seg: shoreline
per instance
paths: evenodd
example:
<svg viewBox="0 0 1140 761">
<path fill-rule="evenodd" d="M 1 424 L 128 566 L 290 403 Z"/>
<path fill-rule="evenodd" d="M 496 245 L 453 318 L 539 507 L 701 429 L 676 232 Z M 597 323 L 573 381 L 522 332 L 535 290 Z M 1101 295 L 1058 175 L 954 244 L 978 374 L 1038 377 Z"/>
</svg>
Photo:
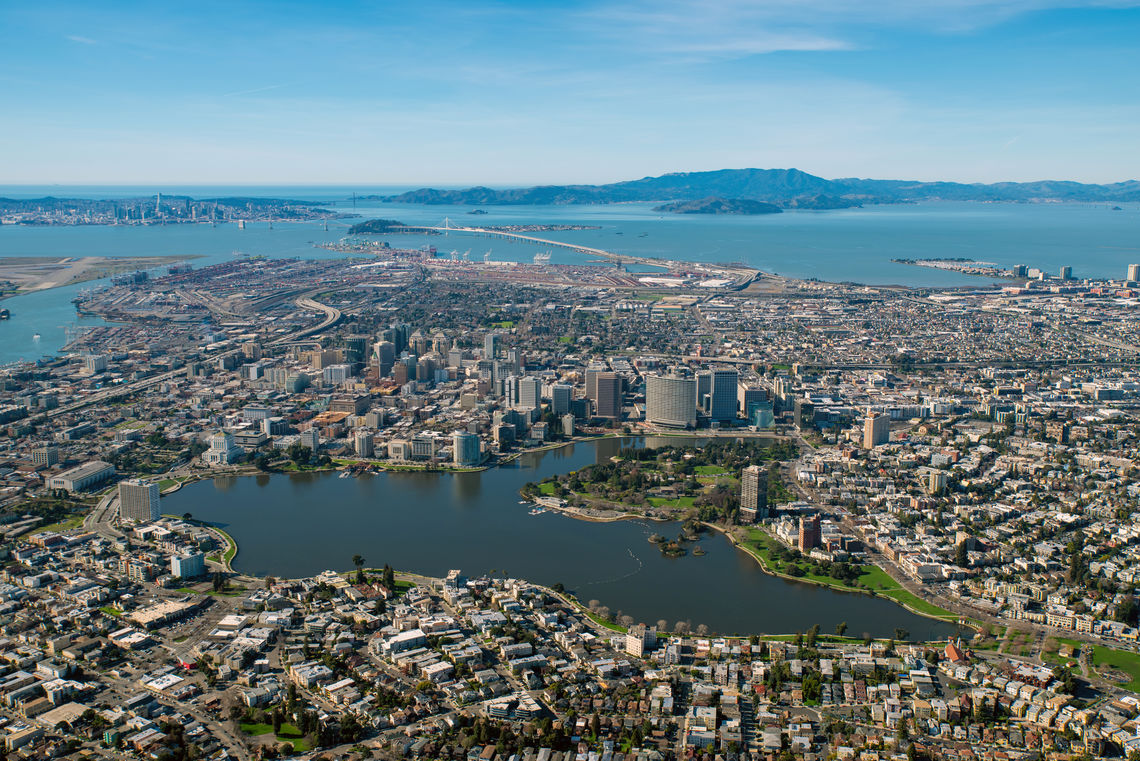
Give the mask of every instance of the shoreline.
<svg viewBox="0 0 1140 761">
<path fill-rule="evenodd" d="M 948 611 L 956 620 L 950 621 L 943 617 L 916 609 L 904 602 L 885 594 L 879 594 L 871 590 L 828 583 L 813 579 L 795 577 L 770 569 L 762 558 L 736 540 L 730 530 L 713 523 L 701 521 L 702 527 L 724 536 L 732 547 L 747 554 L 765 574 L 794 583 L 805 583 L 843 593 L 857 593 L 872 597 L 886 598 L 910 613 L 941 622 L 977 630 L 972 623 Z M 293 473 L 348 473 L 353 464 L 367 461 L 344 461 L 332 467 L 298 471 L 260 471 L 252 468 L 222 473 L 211 471 L 190 474 L 162 492 L 163 496 L 175 493 L 188 484 L 225 477 L 268 475 L 281 475 Z M 653 434 L 608 435 L 586 438 L 577 438 L 515 453 L 501 461 L 472 469 L 454 469 L 415 467 L 393 469 L 385 472 L 424 472 L 447 473 L 481 472 L 511 462 L 529 452 L 544 452 L 575 444 L 607 439 L 644 438 Z M 611 515 L 590 515 L 579 512 L 580 508 L 540 505 L 531 498 L 522 498 L 534 507 L 554 512 L 571 519 L 597 523 L 609 523 L 630 520 L 642 520 L 654 523 L 676 522 L 677 518 L 663 518 L 610 510 Z M 240 545 L 234 537 L 212 523 L 191 517 L 190 521 L 217 532 L 228 544 L 219 554 L 221 564 L 227 572 L 243 576 L 248 575 L 233 569 L 232 562 L 240 551 Z M 424 578 L 434 578 L 408 572 L 403 573 Z M 765 435 L 753 433 L 753 438 Z M 171 518 L 182 519 L 178 516 L 166 515 Z M 697 434 L 690 438 L 703 438 Z M 768 636 L 790 636 L 772 634 Z"/>
<path fill-rule="evenodd" d="M 0 294 L 0 300 L 24 296 L 95 281 L 131 272 L 142 271 L 186 261 L 203 258 L 201 254 L 190 254 L 183 256 L 106 256 L 102 255 L 70 257 L 60 256 L 14 256 L 0 257 L 0 281 L 13 282 L 17 290 Z"/>
</svg>

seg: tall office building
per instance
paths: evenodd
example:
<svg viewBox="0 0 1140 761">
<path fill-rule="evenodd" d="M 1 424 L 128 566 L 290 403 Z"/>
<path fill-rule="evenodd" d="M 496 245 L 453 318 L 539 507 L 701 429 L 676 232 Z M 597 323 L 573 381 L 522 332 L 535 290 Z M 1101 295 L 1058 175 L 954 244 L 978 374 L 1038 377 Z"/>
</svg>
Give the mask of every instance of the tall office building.
<svg viewBox="0 0 1140 761">
<path fill-rule="evenodd" d="M 697 372 L 697 404 L 700 409 L 707 414 L 709 410 L 711 390 L 712 386 L 712 377 L 709 371 Z"/>
<path fill-rule="evenodd" d="M 863 448 L 870 449 L 889 442 L 889 427 L 890 419 L 887 414 L 870 412 L 865 419 L 863 438 Z"/>
<path fill-rule="evenodd" d="M 1129 264 L 1127 268 L 1127 280 L 1133 282 L 1140 282 L 1140 264 Z"/>
<path fill-rule="evenodd" d="M 160 516 L 160 491 L 157 483 L 147 483 L 138 478 L 120 482 L 118 486 L 119 506 L 119 515 L 121 520 L 129 520 L 142 523 L 157 520 Z"/>
<path fill-rule="evenodd" d="M 572 396 L 572 387 L 565 384 L 555 384 L 551 386 L 551 410 L 553 414 L 560 416 L 570 412 L 570 408 Z"/>
<path fill-rule="evenodd" d="M 696 426 L 697 383 L 696 379 L 673 376 L 647 375 L 646 380 L 646 420 L 650 423 L 669 427 L 692 428 Z"/>
<path fill-rule="evenodd" d="M 750 407 L 754 404 L 760 404 L 766 402 L 768 398 L 767 390 L 757 384 L 747 384 L 742 382 L 738 384 L 737 395 L 737 399 L 739 411 L 747 418 L 751 417 Z"/>
<path fill-rule="evenodd" d="M 485 359 L 495 359 L 498 348 L 499 334 L 493 331 L 487 333 L 484 338 L 484 342 L 483 355 Z"/>
<path fill-rule="evenodd" d="M 516 375 L 509 375 L 503 382 L 503 393 L 507 408 L 515 408 L 519 406 L 520 388 L 520 378 Z"/>
<path fill-rule="evenodd" d="M 821 526 L 819 516 L 814 516 L 810 518 L 801 517 L 799 525 L 799 548 L 801 552 L 807 552 L 813 548 L 819 546 L 821 542 Z"/>
<path fill-rule="evenodd" d="M 376 343 L 374 347 L 374 354 L 378 361 L 379 377 L 387 377 L 391 370 L 395 362 L 396 355 L 395 344 L 390 341 L 383 340 Z"/>
<path fill-rule="evenodd" d="M 1059 272 L 1059 276 L 1061 280 L 1066 281 L 1072 279 L 1072 266 L 1061 266 Z"/>
<path fill-rule="evenodd" d="M 774 408 L 775 412 L 780 413 L 786 411 L 789 407 L 791 395 L 793 392 L 792 382 L 787 377 L 780 377 L 775 379 L 773 386 L 774 396 Z"/>
<path fill-rule="evenodd" d="M 605 366 L 595 365 L 591 365 L 585 369 L 585 394 L 586 398 L 592 401 L 596 401 L 597 397 L 597 376 L 606 371 Z"/>
<path fill-rule="evenodd" d="M 737 369 L 716 369 L 700 374 L 708 376 L 708 384 L 706 412 L 712 421 L 724 423 L 732 421 L 736 417 L 737 405 L 737 388 L 739 375 Z"/>
<path fill-rule="evenodd" d="M 621 394 L 622 378 L 614 372 L 602 372 L 597 374 L 595 381 L 596 388 L 595 409 L 595 417 L 610 419 L 621 419 L 622 393 Z"/>
<path fill-rule="evenodd" d="M 810 428 L 814 426 L 814 404 L 809 400 L 801 397 L 795 399 L 794 403 L 793 412 L 794 423 L 796 427 L 802 430 L 806 428 Z"/>
<path fill-rule="evenodd" d="M 540 408 L 541 402 L 541 380 L 532 376 L 526 376 L 518 380 L 518 401 L 516 406 L 522 409 L 531 410 Z"/>
<path fill-rule="evenodd" d="M 374 444 L 373 433 L 370 431 L 356 431 L 354 438 L 354 446 L 356 455 L 360 457 L 371 458 L 374 453 Z"/>
<path fill-rule="evenodd" d="M 475 434 L 463 431 L 457 431 L 452 434 L 453 452 L 453 464 L 460 467 L 466 467 L 479 464 L 481 457 L 481 447 L 480 438 Z"/>
<path fill-rule="evenodd" d="M 756 465 L 751 465 L 743 468 L 741 481 L 740 516 L 742 522 L 750 523 L 760 518 L 768 518 L 767 499 L 767 492 L 768 486 L 767 471 Z"/>
<path fill-rule="evenodd" d="M 345 338 L 345 361 L 357 369 L 366 363 L 368 356 L 370 337 L 366 335 L 351 335 Z"/>
</svg>

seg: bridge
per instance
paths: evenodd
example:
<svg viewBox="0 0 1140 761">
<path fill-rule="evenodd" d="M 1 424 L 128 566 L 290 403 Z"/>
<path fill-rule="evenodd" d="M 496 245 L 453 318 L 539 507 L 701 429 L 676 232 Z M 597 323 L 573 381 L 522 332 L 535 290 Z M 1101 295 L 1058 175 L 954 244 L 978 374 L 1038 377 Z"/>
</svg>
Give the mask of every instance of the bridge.
<svg viewBox="0 0 1140 761">
<path fill-rule="evenodd" d="M 452 226 L 449 219 L 445 219 L 442 226 L 410 226 L 406 229 L 417 230 L 429 230 L 435 232 L 459 232 L 478 235 L 482 235 L 520 242 L 535 243 L 546 246 L 559 248 L 585 254 L 598 256 L 616 260 L 631 260 L 637 257 L 625 256 L 601 249 L 579 245 L 507 231 L 475 227 L 457 226 Z"/>
</svg>

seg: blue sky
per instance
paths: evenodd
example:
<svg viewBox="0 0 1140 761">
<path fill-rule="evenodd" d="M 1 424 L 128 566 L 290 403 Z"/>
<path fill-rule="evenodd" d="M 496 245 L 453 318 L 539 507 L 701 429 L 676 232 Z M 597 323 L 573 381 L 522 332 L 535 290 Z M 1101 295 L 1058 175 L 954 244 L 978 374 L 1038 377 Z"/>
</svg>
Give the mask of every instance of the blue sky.
<svg viewBox="0 0 1140 761">
<path fill-rule="evenodd" d="M 1058 179 L 1103 182 L 1140 178 L 1140 1 L 960 0 L 663 0 L 627 3 L 469 2 L 382 2 L 0 3 L 0 183 L 146 183 L 515 184 L 613 181 L 669 172 L 736 167 L 796 167 L 822 176 L 971 181 Z"/>
</svg>

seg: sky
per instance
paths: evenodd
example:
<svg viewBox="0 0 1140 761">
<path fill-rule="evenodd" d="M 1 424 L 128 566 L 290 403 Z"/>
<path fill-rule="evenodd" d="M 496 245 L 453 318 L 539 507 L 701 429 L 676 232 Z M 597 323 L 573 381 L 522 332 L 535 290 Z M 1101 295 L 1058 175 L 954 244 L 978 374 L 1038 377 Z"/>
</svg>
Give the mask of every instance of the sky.
<svg viewBox="0 0 1140 761">
<path fill-rule="evenodd" d="M 751 167 L 796 168 L 821 176 L 986 182 L 1056 179 L 1106 183 L 1140 178 L 1140 0 L 656 0 L 652 2 L 296 2 L 50 2 L 0 4 L 0 184 L 193 184 L 514 185 L 607 182 L 672 172 Z"/>
</svg>

